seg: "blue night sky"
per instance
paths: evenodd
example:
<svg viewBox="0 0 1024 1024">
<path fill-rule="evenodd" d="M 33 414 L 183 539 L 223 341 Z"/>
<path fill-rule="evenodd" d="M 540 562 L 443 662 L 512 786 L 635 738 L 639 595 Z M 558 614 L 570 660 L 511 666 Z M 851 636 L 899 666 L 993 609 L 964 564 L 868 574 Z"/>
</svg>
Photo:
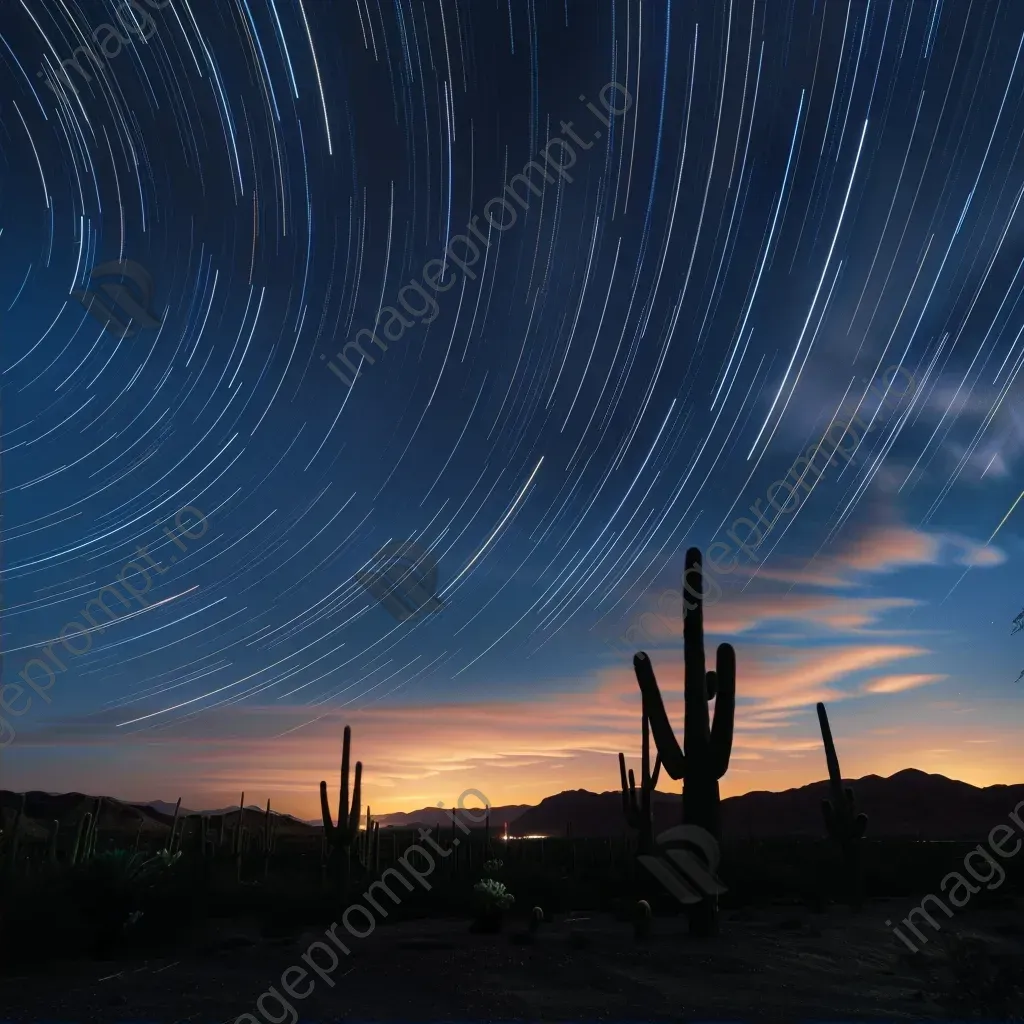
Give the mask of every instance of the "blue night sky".
<svg viewBox="0 0 1024 1024">
<path fill-rule="evenodd" d="M 734 642 L 738 658 L 736 742 L 724 794 L 801 785 L 825 775 L 813 703 L 827 701 L 847 776 L 915 767 L 982 784 L 1022 781 L 1018 707 L 1024 640 L 1009 633 L 1021 605 L 1024 312 L 1024 6 L 1017 3 L 598 0 L 142 0 L 64 5 L 20 0 L 0 12 L 3 672 L 0 788 L 81 791 L 218 808 L 239 795 L 313 817 L 319 778 L 336 779 L 342 725 L 352 724 L 367 800 L 378 813 L 425 805 L 476 787 L 495 804 L 534 801 L 564 789 L 617 787 L 616 751 L 638 754 L 640 706 L 630 655 L 648 649 L 681 732 L 681 573 L 686 547 L 714 548 L 722 594 L 705 610 L 710 642 Z M 402 621 L 377 602 L 359 578 L 385 544 L 412 541 L 436 562 L 438 610 Z M 774 488 L 810 447 L 820 453 L 796 490 Z M 130 260 L 123 280 L 93 267 Z"/>
</svg>

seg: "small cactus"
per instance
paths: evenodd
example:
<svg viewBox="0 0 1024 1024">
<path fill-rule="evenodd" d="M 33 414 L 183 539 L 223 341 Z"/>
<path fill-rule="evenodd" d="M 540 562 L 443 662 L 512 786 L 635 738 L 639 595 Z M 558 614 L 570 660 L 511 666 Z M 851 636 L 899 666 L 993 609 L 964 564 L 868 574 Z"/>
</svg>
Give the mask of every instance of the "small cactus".
<svg viewBox="0 0 1024 1024">
<path fill-rule="evenodd" d="M 181 802 L 181 797 L 179 797 L 176 804 L 171 826 L 171 830 L 167 848 L 172 854 L 175 850 L 175 844 L 179 814 Z"/>
<path fill-rule="evenodd" d="M 359 835 L 362 763 L 356 761 L 354 780 L 350 803 L 349 796 L 349 784 L 351 741 L 351 728 L 346 725 L 344 729 L 337 825 L 333 822 L 328 800 L 326 781 L 320 781 L 320 796 L 325 844 L 331 856 L 335 859 L 340 895 L 343 900 L 347 897 L 352 847 Z"/>
<path fill-rule="evenodd" d="M 242 847 L 241 849 L 244 816 L 244 790 L 240 796 L 239 813 L 239 819 L 233 835 L 233 840 L 232 853 L 236 859 L 240 857 L 242 853 Z"/>
<path fill-rule="evenodd" d="M 529 927 L 531 932 L 536 932 L 544 920 L 544 912 L 542 908 L 538 906 L 532 908 Z"/>
<path fill-rule="evenodd" d="M 98 797 L 95 803 L 90 832 L 88 838 L 88 855 L 90 858 L 94 856 L 96 851 L 96 844 L 98 837 L 98 828 L 104 803 L 104 797 Z"/>
<path fill-rule="evenodd" d="M 366 812 L 365 827 L 358 833 L 352 848 L 357 861 L 365 871 L 370 870 L 372 862 L 372 854 L 373 822 L 370 805 L 367 805 Z"/>
<path fill-rule="evenodd" d="M 264 829 L 262 839 L 262 845 L 264 861 L 264 880 L 268 878 L 273 838 L 273 822 L 271 818 L 271 802 L 268 797 L 264 821 Z"/>
<path fill-rule="evenodd" d="M 270 848 L 272 827 L 271 810 L 271 802 L 268 797 L 264 819 L 264 827 L 262 840 L 263 844 L 263 850 L 265 854 L 269 854 Z"/>
<path fill-rule="evenodd" d="M 52 820 L 49 830 L 47 849 L 47 861 L 52 865 L 58 863 L 58 839 L 60 824 L 58 820 Z"/>
<path fill-rule="evenodd" d="M 92 820 L 92 813 L 87 811 L 79 821 L 76 833 L 75 843 L 73 849 L 71 861 L 73 865 L 85 862 L 88 858 L 88 837 L 91 830 Z"/>
<path fill-rule="evenodd" d="M 26 795 L 22 793 L 6 847 L 6 860 L 8 870 L 13 873 L 17 867 L 20 837 L 20 828 L 26 801 Z"/>
<path fill-rule="evenodd" d="M 644 707 L 642 719 L 641 786 L 638 796 L 633 769 L 629 770 L 627 775 L 624 755 L 620 752 L 618 756 L 619 762 L 623 812 L 626 822 L 638 833 L 638 853 L 643 854 L 650 853 L 654 847 L 652 795 L 656 788 L 661 768 L 661 758 L 658 754 L 652 773 L 650 766 L 650 732 L 648 715 Z"/>
<path fill-rule="evenodd" d="M 843 787 L 840 768 L 825 705 L 819 702 L 816 706 L 828 767 L 831 798 L 822 801 L 823 814 L 828 834 L 840 846 L 847 869 L 847 882 L 850 906 L 856 909 L 862 905 L 863 895 L 861 856 L 861 841 L 866 833 L 867 817 L 865 813 L 856 813 L 853 787 Z"/>
</svg>

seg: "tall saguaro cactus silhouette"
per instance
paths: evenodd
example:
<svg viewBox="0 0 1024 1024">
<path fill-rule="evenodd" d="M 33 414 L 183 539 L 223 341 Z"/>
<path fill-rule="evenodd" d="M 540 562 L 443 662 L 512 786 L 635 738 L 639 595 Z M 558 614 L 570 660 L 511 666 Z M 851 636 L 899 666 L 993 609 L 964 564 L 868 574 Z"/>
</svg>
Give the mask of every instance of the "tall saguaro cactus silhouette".
<svg viewBox="0 0 1024 1024">
<path fill-rule="evenodd" d="M 346 899 L 349 881 L 352 846 L 359 834 L 362 763 L 356 761 L 351 803 L 349 803 L 349 789 L 351 730 L 347 724 L 344 729 L 340 787 L 337 826 L 333 823 L 327 795 L 327 785 L 325 781 L 320 781 L 320 796 L 325 842 L 330 854 L 334 858 L 341 898 Z"/>
<path fill-rule="evenodd" d="M 672 779 L 683 780 L 683 822 L 703 828 L 719 842 L 721 837 L 719 780 L 727 771 L 732 747 L 735 704 L 736 653 L 730 644 L 720 644 L 716 651 L 716 671 L 706 671 L 704 643 L 702 557 L 698 548 L 687 550 L 683 580 L 686 591 L 694 597 L 692 602 L 684 602 L 684 741 L 681 749 L 665 709 L 650 659 L 644 651 L 634 656 L 634 668 L 661 762 Z M 691 911 L 690 928 L 695 934 L 708 935 L 717 932 L 718 914 L 717 897 L 710 896 Z M 716 699 L 713 724 L 710 720 L 708 702 Z"/>
<path fill-rule="evenodd" d="M 843 787 L 839 763 L 825 705 L 819 702 L 816 707 L 827 762 L 831 799 L 822 800 L 822 809 L 827 831 L 840 847 L 846 867 L 849 903 L 852 907 L 859 908 L 863 901 L 863 883 L 861 857 L 861 841 L 866 833 L 867 817 L 865 813 L 856 813 L 853 787 Z"/>
<path fill-rule="evenodd" d="M 624 755 L 620 752 L 618 756 L 619 760 L 623 810 L 628 825 L 638 833 L 638 853 L 643 854 L 652 852 L 654 845 L 652 796 L 656 787 L 661 768 L 660 754 L 656 759 L 652 773 L 650 766 L 650 737 L 649 718 L 644 707 L 642 718 L 641 786 L 638 796 L 633 769 L 626 770 Z"/>
</svg>

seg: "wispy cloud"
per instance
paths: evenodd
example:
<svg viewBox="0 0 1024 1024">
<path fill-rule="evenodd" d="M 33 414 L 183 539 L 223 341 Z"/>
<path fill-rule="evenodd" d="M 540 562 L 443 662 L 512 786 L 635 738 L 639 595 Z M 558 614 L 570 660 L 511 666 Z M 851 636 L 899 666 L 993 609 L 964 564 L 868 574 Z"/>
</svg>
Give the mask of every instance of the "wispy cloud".
<svg viewBox="0 0 1024 1024">
<path fill-rule="evenodd" d="M 1007 555 L 1000 549 L 953 532 L 929 532 L 904 526 L 874 527 L 851 540 L 835 555 L 819 556 L 802 567 L 762 567 L 756 572 L 759 579 L 819 588 L 851 589 L 869 582 L 871 578 L 908 568 L 951 564 L 991 567 L 1005 563 Z"/>
<path fill-rule="evenodd" d="M 947 679 L 948 675 L 938 674 L 906 674 L 902 675 L 891 675 L 875 679 L 864 686 L 863 692 L 869 694 L 885 694 L 898 693 L 935 683 Z"/>
</svg>

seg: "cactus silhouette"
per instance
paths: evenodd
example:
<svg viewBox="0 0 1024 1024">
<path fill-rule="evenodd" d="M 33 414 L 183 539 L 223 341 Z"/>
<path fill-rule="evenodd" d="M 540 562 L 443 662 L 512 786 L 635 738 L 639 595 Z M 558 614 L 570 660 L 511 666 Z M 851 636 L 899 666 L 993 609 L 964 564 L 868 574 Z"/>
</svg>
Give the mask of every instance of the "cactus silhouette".
<svg viewBox="0 0 1024 1024">
<path fill-rule="evenodd" d="M 21 822 L 24 815 L 26 800 L 26 794 L 21 794 L 6 846 L 6 867 L 13 874 L 17 868 L 19 848 Z"/>
<path fill-rule="evenodd" d="M 379 866 L 379 821 L 373 820 L 369 804 L 366 809 L 366 820 L 365 829 L 355 839 L 353 848 L 357 861 L 366 874 L 375 874 Z"/>
<path fill-rule="evenodd" d="M 689 548 L 685 558 L 684 586 L 694 601 L 684 601 L 684 744 L 680 748 L 665 708 L 650 659 L 644 651 L 634 656 L 634 668 L 661 762 L 671 778 L 684 781 L 682 808 L 683 823 L 703 828 L 718 842 L 721 838 L 719 779 L 727 772 L 732 746 L 735 705 L 735 651 L 729 643 L 717 647 L 715 671 L 706 671 L 704 640 L 702 558 L 698 548 Z M 717 931 L 718 916 L 717 897 L 712 895 L 693 908 L 690 919 L 690 931 L 698 935 L 711 935 Z M 713 724 L 709 720 L 708 701 L 716 698 Z"/>
<path fill-rule="evenodd" d="M 861 858 L 861 841 L 866 833 L 867 817 L 865 813 L 856 813 L 853 787 L 843 787 L 839 763 L 825 705 L 819 702 L 816 706 L 828 768 L 831 799 L 822 800 L 823 814 L 828 835 L 840 845 L 846 867 L 849 902 L 852 907 L 859 908 L 863 901 Z"/>
<path fill-rule="evenodd" d="M 92 816 L 91 825 L 87 838 L 86 857 L 91 858 L 95 855 L 96 849 L 96 843 L 98 835 L 98 827 L 104 803 L 104 798 L 100 797 L 96 799 Z"/>
<path fill-rule="evenodd" d="M 633 769 L 626 770 L 624 755 L 620 752 L 618 756 L 619 762 L 623 812 L 628 825 L 638 833 L 638 853 L 651 853 L 654 847 L 652 795 L 656 787 L 661 768 L 660 754 L 656 759 L 653 773 L 650 768 L 650 732 L 648 715 L 645 708 L 642 715 L 641 785 L 638 795 Z"/>
<path fill-rule="evenodd" d="M 52 820 L 48 831 L 47 854 L 47 862 L 51 864 L 56 864 L 58 860 L 58 839 L 60 824 L 58 820 Z"/>
<path fill-rule="evenodd" d="M 88 839 L 92 824 L 92 813 L 87 811 L 79 821 L 76 832 L 76 836 L 71 859 L 72 864 L 84 863 L 88 858 Z"/>
<path fill-rule="evenodd" d="M 240 798 L 238 823 L 232 838 L 232 854 L 235 858 L 240 872 L 240 859 L 242 855 L 242 837 L 244 829 L 244 791 L 242 791 Z"/>
<path fill-rule="evenodd" d="M 325 781 L 320 781 L 320 796 L 325 842 L 331 855 L 335 859 L 339 888 L 342 899 L 346 897 L 350 870 L 352 846 L 359 834 L 362 763 L 356 762 L 351 804 L 349 800 L 350 752 L 351 744 L 351 728 L 346 725 L 344 729 L 338 814 L 338 824 L 333 823 L 327 795 L 327 785 Z"/>
</svg>

